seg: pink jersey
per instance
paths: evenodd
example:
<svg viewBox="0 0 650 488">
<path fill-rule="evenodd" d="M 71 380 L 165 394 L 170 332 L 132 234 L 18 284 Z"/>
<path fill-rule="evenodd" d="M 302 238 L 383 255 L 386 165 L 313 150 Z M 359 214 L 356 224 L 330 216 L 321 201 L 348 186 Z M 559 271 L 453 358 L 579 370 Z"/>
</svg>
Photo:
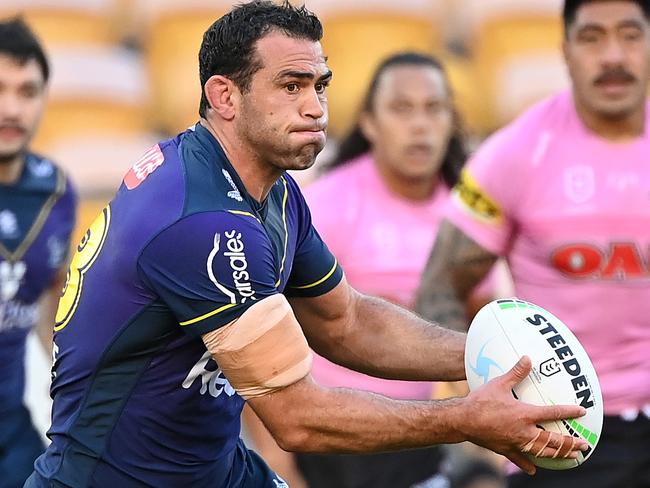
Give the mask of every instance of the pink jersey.
<svg viewBox="0 0 650 488">
<path fill-rule="evenodd" d="M 305 189 L 305 197 L 311 209 L 314 225 L 330 249 L 342 265 L 349 283 L 362 293 L 382 297 L 412 309 L 421 274 L 429 255 L 448 194 L 446 186 L 441 183 L 432 198 L 422 203 L 415 203 L 399 197 L 389 191 L 381 179 L 370 156 L 365 155 L 327 174 Z M 430 399 L 433 385 L 428 382 L 407 382 L 378 379 L 337 366 L 321 357 L 315 356 L 313 374 L 316 381 L 326 386 L 343 386 L 370 391 L 401 399 Z"/>
<path fill-rule="evenodd" d="M 571 93 L 565 92 L 538 104 L 513 123 L 487 140 L 470 162 L 453 194 L 446 214 L 452 222 L 488 250 L 508 257 L 517 296 L 545 307 L 563 320 L 574 332 L 590 355 L 600 379 L 606 413 L 612 415 L 639 410 L 650 403 L 650 119 L 646 123 L 645 136 L 626 143 L 611 143 L 588 131 L 576 114 Z"/>
</svg>

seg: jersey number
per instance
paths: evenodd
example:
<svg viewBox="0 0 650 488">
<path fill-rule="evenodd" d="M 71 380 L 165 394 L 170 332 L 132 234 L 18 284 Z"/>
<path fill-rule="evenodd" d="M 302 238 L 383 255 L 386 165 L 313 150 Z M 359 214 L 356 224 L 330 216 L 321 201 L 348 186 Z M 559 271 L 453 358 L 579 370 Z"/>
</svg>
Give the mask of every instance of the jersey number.
<svg viewBox="0 0 650 488">
<path fill-rule="evenodd" d="M 99 254 L 104 243 L 110 223 L 110 206 L 106 206 L 93 222 L 79 243 L 67 273 L 66 281 L 61 294 L 56 314 L 54 331 L 62 330 L 69 322 L 74 314 L 82 293 L 84 274 L 89 270 Z"/>
</svg>

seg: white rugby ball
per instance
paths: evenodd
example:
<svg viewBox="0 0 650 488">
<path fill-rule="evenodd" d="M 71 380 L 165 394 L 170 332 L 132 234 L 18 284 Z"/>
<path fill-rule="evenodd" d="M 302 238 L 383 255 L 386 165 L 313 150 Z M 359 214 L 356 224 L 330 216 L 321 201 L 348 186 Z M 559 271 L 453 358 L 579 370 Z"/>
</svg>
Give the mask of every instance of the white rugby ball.
<svg viewBox="0 0 650 488">
<path fill-rule="evenodd" d="M 511 369 L 522 356 L 528 355 L 532 362 L 532 372 L 512 391 L 516 398 L 523 402 L 536 405 L 569 405 L 576 404 L 585 407 L 587 414 L 579 419 L 546 422 L 540 426 L 546 430 L 585 439 L 589 445 L 589 450 L 581 454 L 578 459 L 550 459 L 528 456 L 536 465 L 547 469 L 562 470 L 576 467 L 588 459 L 593 452 L 601 435 L 603 419 L 603 402 L 599 382 L 594 368 L 582 345 L 564 323 L 551 313 L 536 305 L 516 298 L 494 300 L 481 309 L 473 319 L 468 332 L 465 350 L 465 368 L 470 390 L 474 390 Z"/>
</svg>

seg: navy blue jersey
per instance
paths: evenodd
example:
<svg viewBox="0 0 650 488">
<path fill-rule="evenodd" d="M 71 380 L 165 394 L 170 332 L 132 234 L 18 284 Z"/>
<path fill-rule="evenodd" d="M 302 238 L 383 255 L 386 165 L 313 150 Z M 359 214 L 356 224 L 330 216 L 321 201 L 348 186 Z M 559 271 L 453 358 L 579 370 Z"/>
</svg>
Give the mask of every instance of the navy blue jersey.
<svg viewBox="0 0 650 488">
<path fill-rule="evenodd" d="M 0 416 L 22 405 L 25 379 L 24 364 L 26 337 L 38 320 L 38 300 L 45 290 L 51 286 L 57 273 L 64 263 L 68 253 L 70 236 L 74 226 L 76 203 L 75 192 L 61 170 L 48 160 L 34 154 L 27 154 L 22 172 L 17 182 L 7 185 L 0 183 Z"/>
<path fill-rule="evenodd" d="M 239 446 L 240 414 L 244 401 L 239 397 L 204 346 L 200 336 L 234 320 L 253 304 L 278 292 L 290 296 L 316 296 L 331 290 L 341 279 L 342 271 L 312 226 L 309 211 L 295 182 L 287 174 L 279 178 L 262 204 L 251 198 L 214 137 L 200 125 L 152 148 L 128 173 L 116 196 L 92 224 L 76 251 L 57 314 L 52 392 L 54 401 L 50 448 L 36 462 L 37 471 L 45 478 L 75 487 L 186 486 L 198 487 L 251 486 L 250 454 Z"/>
</svg>

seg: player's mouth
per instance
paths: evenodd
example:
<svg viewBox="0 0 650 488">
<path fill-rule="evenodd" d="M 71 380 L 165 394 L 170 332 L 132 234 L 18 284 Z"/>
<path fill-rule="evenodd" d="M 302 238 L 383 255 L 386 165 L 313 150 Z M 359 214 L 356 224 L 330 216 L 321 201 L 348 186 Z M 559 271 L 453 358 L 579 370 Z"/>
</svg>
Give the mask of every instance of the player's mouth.
<svg viewBox="0 0 650 488">
<path fill-rule="evenodd" d="M 607 95 L 610 96 L 615 96 L 625 94 L 636 82 L 636 78 L 632 75 L 624 71 L 620 71 L 613 73 L 605 73 L 595 80 L 595 86 Z"/>
<path fill-rule="evenodd" d="M 26 135 L 27 131 L 21 127 L 17 126 L 9 125 L 0 126 L 0 140 L 7 141 L 13 141 L 23 139 Z"/>
<path fill-rule="evenodd" d="M 324 126 L 310 126 L 306 127 L 298 127 L 292 130 L 291 133 L 296 134 L 302 137 L 306 138 L 322 140 L 324 141 L 326 137 L 325 130 Z"/>
<path fill-rule="evenodd" d="M 434 153 L 434 148 L 432 145 L 423 143 L 421 144 L 411 144 L 406 147 L 406 154 L 411 157 L 424 158 L 432 158 Z"/>
</svg>

